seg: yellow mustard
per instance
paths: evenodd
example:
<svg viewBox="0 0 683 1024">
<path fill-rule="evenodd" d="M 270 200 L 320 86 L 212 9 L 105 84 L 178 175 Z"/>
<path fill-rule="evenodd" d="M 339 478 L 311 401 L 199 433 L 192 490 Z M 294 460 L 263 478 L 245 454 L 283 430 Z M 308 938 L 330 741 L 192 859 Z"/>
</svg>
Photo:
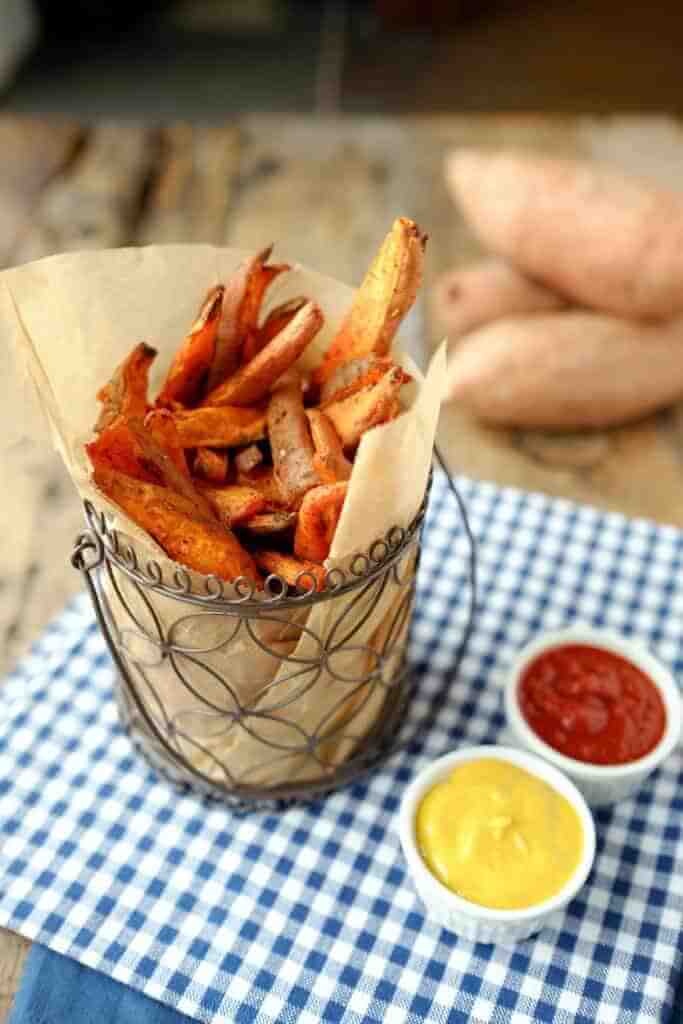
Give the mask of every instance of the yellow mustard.
<svg viewBox="0 0 683 1024">
<path fill-rule="evenodd" d="M 496 758 L 485 758 L 458 765 L 446 780 L 435 785 L 420 802 L 416 817 L 417 841 L 423 858 L 434 875 L 444 884 L 462 898 L 489 908 L 518 909 L 530 907 L 557 894 L 578 866 L 583 851 L 584 835 L 580 819 L 569 801 L 549 785 L 520 767 Z"/>
</svg>

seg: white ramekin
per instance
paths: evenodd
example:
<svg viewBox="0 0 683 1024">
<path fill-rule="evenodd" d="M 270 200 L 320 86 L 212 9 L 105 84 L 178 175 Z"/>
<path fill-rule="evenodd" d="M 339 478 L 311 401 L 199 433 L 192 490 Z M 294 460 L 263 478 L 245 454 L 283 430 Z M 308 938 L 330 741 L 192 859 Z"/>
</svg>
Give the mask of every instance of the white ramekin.
<svg viewBox="0 0 683 1024">
<path fill-rule="evenodd" d="M 608 630 L 577 624 L 564 629 L 545 633 L 520 650 L 510 670 L 505 689 L 505 711 L 513 742 L 547 760 L 570 777 L 591 805 L 598 806 L 617 802 L 632 795 L 652 772 L 669 756 L 679 742 L 681 729 L 681 700 L 678 686 L 670 671 L 638 641 Z M 570 644 L 585 644 L 617 654 L 630 661 L 648 675 L 661 694 L 666 709 L 666 722 L 664 734 L 653 750 L 642 758 L 625 764 L 609 766 L 586 763 L 561 754 L 539 737 L 528 724 L 521 711 L 519 701 L 519 684 L 522 673 L 532 660 L 547 650 Z"/>
<path fill-rule="evenodd" d="M 416 888 L 426 908 L 428 918 L 468 940 L 475 942 L 511 944 L 527 938 L 549 923 L 574 897 L 584 884 L 593 864 L 596 842 L 594 822 L 585 800 L 566 776 L 545 761 L 525 751 L 491 745 L 468 748 L 443 756 L 421 771 L 409 786 L 403 798 L 399 816 L 399 839 Z M 484 907 L 461 898 L 439 881 L 426 865 L 417 846 L 415 823 L 418 806 L 429 789 L 448 776 L 457 765 L 482 758 L 495 758 L 521 767 L 549 784 L 569 801 L 578 814 L 584 833 L 583 853 L 579 865 L 560 891 L 552 898 L 522 910 L 503 910 Z"/>
</svg>

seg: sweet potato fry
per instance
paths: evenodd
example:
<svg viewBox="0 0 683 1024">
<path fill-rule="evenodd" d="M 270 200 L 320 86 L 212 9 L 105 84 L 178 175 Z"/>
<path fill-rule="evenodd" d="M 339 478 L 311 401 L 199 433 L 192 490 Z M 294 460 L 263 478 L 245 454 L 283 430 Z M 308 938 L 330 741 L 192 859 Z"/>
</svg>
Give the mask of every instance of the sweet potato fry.
<svg viewBox="0 0 683 1024">
<path fill-rule="evenodd" d="M 101 432 L 97 438 L 85 445 L 86 452 L 94 469 L 98 467 L 114 470 L 139 480 L 154 483 L 159 483 L 159 475 L 150 464 L 143 459 L 142 453 L 125 419 L 121 415 L 114 423 Z"/>
<path fill-rule="evenodd" d="M 240 523 L 243 528 L 256 535 L 269 535 L 283 532 L 296 524 L 297 513 L 283 509 L 259 513 Z"/>
<path fill-rule="evenodd" d="M 112 425 L 119 417 L 144 416 L 147 410 L 148 375 L 150 366 L 156 355 L 156 350 L 140 342 L 116 369 L 110 381 L 98 391 L 97 396 L 103 407 L 95 427 L 95 432 L 100 433 Z"/>
<path fill-rule="evenodd" d="M 311 437 L 308 420 L 304 409 L 300 380 L 293 375 L 285 380 L 274 391 L 268 407 L 268 429 L 274 468 L 274 474 L 287 504 L 292 506 L 311 488 L 321 483 L 313 463 L 315 451 Z"/>
<path fill-rule="evenodd" d="M 197 449 L 193 466 L 193 473 L 209 483 L 219 486 L 226 483 L 229 469 L 229 457 L 227 451 L 219 451 L 209 448 L 203 447 Z"/>
<path fill-rule="evenodd" d="M 323 362 L 314 375 L 316 385 L 320 387 L 339 364 L 373 353 L 382 356 L 389 354 L 393 338 L 404 316 L 413 305 L 422 277 L 424 251 L 427 239 L 414 222 L 405 218 L 397 218 L 364 279 L 351 307 L 329 349 Z"/>
<path fill-rule="evenodd" d="M 342 482 L 313 488 L 304 496 L 299 511 L 294 543 L 294 552 L 300 558 L 318 562 L 324 561 L 328 556 L 347 490 L 347 482 Z"/>
<path fill-rule="evenodd" d="M 221 487 L 199 484 L 202 493 L 210 503 L 221 521 L 228 526 L 234 526 L 260 513 L 266 506 L 266 500 L 260 492 L 252 488 L 239 485 L 230 485 Z"/>
<path fill-rule="evenodd" d="M 325 382 L 320 392 L 320 401 L 322 405 L 334 398 L 339 399 L 345 397 L 365 384 L 370 384 L 379 379 L 395 365 L 389 357 L 380 357 L 372 355 L 350 360 L 337 366 Z"/>
<path fill-rule="evenodd" d="M 175 463 L 179 470 L 189 477 L 189 470 L 185 453 L 180 441 L 173 416 L 167 409 L 154 409 L 149 412 L 144 420 L 144 427 Z"/>
<path fill-rule="evenodd" d="M 185 462 L 184 469 L 180 469 L 169 453 L 144 426 L 141 420 L 133 418 L 127 424 L 141 454 L 141 462 L 158 478 L 158 482 L 167 487 L 175 493 L 183 496 L 191 503 L 195 513 L 209 520 L 216 518 L 213 508 L 196 488 L 191 479 Z"/>
<path fill-rule="evenodd" d="M 280 331 L 284 329 L 305 304 L 308 300 L 304 297 L 299 297 L 289 300 L 274 308 L 261 326 L 250 331 L 244 344 L 242 359 L 244 363 L 248 362 L 272 340 Z"/>
<path fill-rule="evenodd" d="M 260 578 L 253 560 L 230 531 L 215 520 L 206 520 L 198 517 L 190 499 L 157 485 L 132 479 L 105 466 L 95 465 L 94 479 L 100 490 L 105 494 L 155 539 L 171 558 L 200 573 L 213 574 L 229 581 L 242 575 L 258 583 Z"/>
<path fill-rule="evenodd" d="M 266 434 L 266 414 L 263 409 L 224 406 L 220 407 L 203 407 L 174 413 L 174 420 L 182 448 L 207 447 L 227 447 L 243 445 L 264 438 Z"/>
<path fill-rule="evenodd" d="M 325 579 L 325 566 L 308 561 L 303 561 L 292 556 L 275 551 L 256 551 L 253 556 L 256 563 L 263 572 L 280 576 L 288 585 L 305 591 L 312 588 L 311 583 L 315 579 L 315 589 L 319 591 L 324 589 Z M 302 579 L 298 579 L 302 573 L 309 574 Z"/>
<path fill-rule="evenodd" d="M 345 449 L 353 449 L 359 442 L 364 432 L 390 418 L 394 409 L 394 404 L 403 383 L 403 372 L 400 367 L 396 367 L 381 378 L 379 382 L 356 391 L 346 398 L 339 401 L 334 400 L 325 406 L 325 413 L 331 421 Z"/>
<path fill-rule="evenodd" d="M 339 437 L 334 427 L 328 417 L 318 409 L 308 409 L 307 414 L 315 452 L 313 459 L 313 464 L 321 481 L 327 484 L 332 484 L 349 479 L 352 471 L 351 463 L 345 458 Z"/>
<path fill-rule="evenodd" d="M 308 301 L 282 331 L 274 338 L 249 362 L 223 383 L 209 393 L 203 404 L 207 406 L 249 406 L 263 399 L 268 393 L 273 385 L 298 358 L 323 324 L 323 316 L 318 304 Z"/>
<path fill-rule="evenodd" d="M 262 495 L 268 507 L 273 508 L 286 504 L 286 500 L 277 481 L 272 467 L 259 466 L 249 472 L 237 472 L 237 484 L 255 489 Z"/>
<path fill-rule="evenodd" d="M 166 406 L 173 402 L 179 402 L 185 405 L 193 404 L 200 396 L 213 360 L 224 292 L 223 286 L 216 286 L 210 290 L 203 303 L 196 320 L 173 360 L 160 393 L 157 399 L 157 405 Z"/>
<path fill-rule="evenodd" d="M 214 355 L 208 378 L 208 389 L 213 390 L 235 371 L 243 360 L 243 346 L 248 334 L 256 328 L 263 295 L 267 287 L 277 275 L 290 268 L 286 265 L 266 265 L 272 251 L 272 244 L 255 256 L 244 261 L 226 284 Z"/>
<path fill-rule="evenodd" d="M 257 445 L 253 444 L 238 452 L 235 457 L 235 465 L 238 473 L 249 473 L 263 462 L 263 455 L 260 449 Z"/>
</svg>

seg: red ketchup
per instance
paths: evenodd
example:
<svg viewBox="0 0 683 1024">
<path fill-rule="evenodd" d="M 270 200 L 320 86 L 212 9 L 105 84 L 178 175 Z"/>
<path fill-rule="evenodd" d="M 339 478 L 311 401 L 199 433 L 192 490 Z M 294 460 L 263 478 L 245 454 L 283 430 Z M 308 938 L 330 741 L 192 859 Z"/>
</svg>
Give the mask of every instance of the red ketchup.
<svg viewBox="0 0 683 1024">
<path fill-rule="evenodd" d="M 518 691 L 521 710 L 528 724 L 541 739 L 560 753 L 580 761 L 604 765 L 617 765 L 632 762 L 649 753 L 664 735 L 666 712 L 660 692 L 652 680 L 631 662 L 611 652 L 590 646 L 577 644 L 558 647 L 540 654 L 523 672 Z"/>
</svg>

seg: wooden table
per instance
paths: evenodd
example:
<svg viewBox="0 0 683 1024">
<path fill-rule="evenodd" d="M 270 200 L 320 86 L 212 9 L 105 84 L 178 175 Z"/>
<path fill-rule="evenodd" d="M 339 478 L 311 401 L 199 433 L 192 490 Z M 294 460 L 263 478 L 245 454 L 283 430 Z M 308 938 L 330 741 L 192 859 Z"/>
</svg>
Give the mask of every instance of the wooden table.
<svg viewBox="0 0 683 1024">
<path fill-rule="evenodd" d="M 683 140 L 680 123 L 664 118 L 439 117 L 318 119 L 313 117 L 248 117 L 221 127 L 178 124 L 162 128 L 126 123 L 87 127 L 76 123 L 0 119 L 0 264 L 7 266 L 62 250 L 177 241 L 200 241 L 256 248 L 281 239 L 304 263 L 356 283 L 395 214 L 412 216 L 430 232 L 427 288 L 436 273 L 478 254 L 446 192 L 441 173 L 444 151 L 461 144 L 530 145 L 548 152 L 596 157 L 679 187 Z M 471 475 L 588 502 L 607 508 L 683 526 L 683 405 L 629 428 L 557 438 L 544 433 L 483 429 L 454 406 L 443 410 L 440 441 L 452 467 Z M 55 454 L 24 442 L 9 451 L 0 450 L 0 474 L 5 490 L 0 517 L 0 677 L 81 584 L 68 563 L 72 540 L 81 526 L 80 508 Z M 28 943 L 8 932 L 0 933 L 0 1021 L 4 1020 L 17 985 Z M 428 314 L 425 329 L 430 347 L 440 340 L 440 325 Z M 5 426 L 17 415 L 17 398 L 0 407 Z"/>
</svg>

